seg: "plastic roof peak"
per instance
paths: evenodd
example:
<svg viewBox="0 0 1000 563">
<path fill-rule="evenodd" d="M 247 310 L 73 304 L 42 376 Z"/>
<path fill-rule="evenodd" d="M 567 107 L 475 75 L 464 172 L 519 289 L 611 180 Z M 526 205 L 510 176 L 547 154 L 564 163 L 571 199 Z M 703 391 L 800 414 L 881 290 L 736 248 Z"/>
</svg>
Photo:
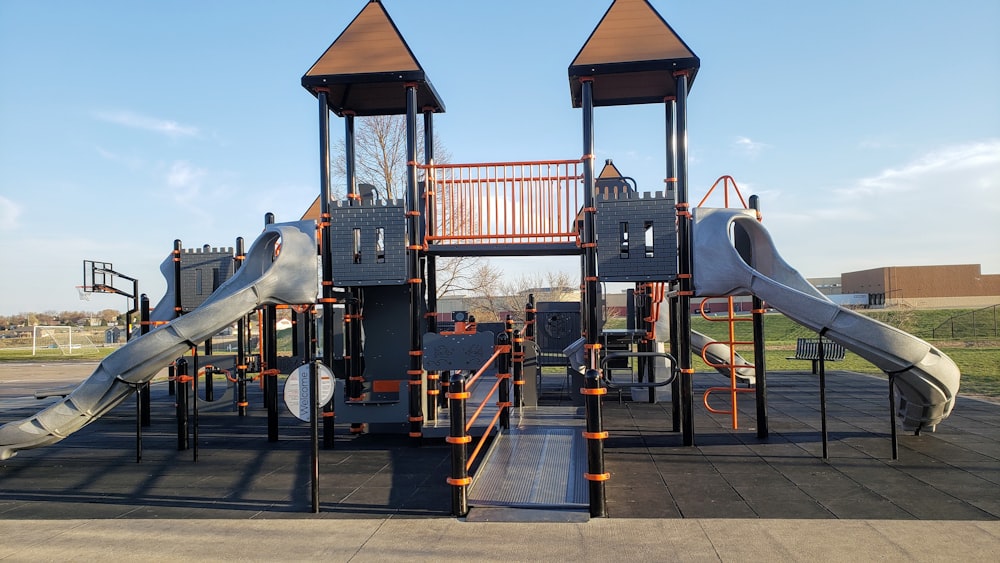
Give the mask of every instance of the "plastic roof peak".
<svg viewBox="0 0 1000 563">
<path fill-rule="evenodd" d="M 569 67 L 569 76 L 573 108 L 582 106 L 580 77 L 593 77 L 593 101 L 595 106 L 623 105 L 649 103 L 662 103 L 665 98 L 676 95 L 675 71 L 689 71 L 689 90 L 701 61 L 652 6 L 648 0 L 614 0 Z"/>
<path fill-rule="evenodd" d="M 327 90 L 328 105 L 338 116 L 350 111 L 359 116 L 406 114 L 405 83 L 416 83 L 418 112 L 428 107 L 438 114 L 445 111 L 443 103 L 386 10 L 379 0 L 370 0 L 352 21 L 302 77 L 301 84 L 315 96 L 322 90 Z"/>
</svg>

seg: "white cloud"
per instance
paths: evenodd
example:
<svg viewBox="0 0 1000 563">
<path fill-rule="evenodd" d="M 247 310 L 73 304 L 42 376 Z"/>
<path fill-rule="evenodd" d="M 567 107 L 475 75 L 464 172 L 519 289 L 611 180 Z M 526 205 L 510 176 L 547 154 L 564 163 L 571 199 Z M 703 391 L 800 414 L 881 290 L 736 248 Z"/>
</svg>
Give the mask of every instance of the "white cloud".
<svg viewBox="0 0 1000 563">
<path fill-rule="evenodd" d="M 22 207 L 15 202 L 5 197 L 0 196 L 0 230 L 15 230 L 19 225 L 19 219 L 22 212 Z"/>
<path fill-rule="evenodd" d="M 201 196 L 203 180 L 207 174 L 207 170 L 194 166 L 186 161 L 175 161 L 167 172 L 165 180 L 173 199 L 179 203 L 188 203 L 193 202 Z"/>
<path fill-rule="evenodd" d="M 831 190 L 808 199 L 800 198 L 796 208 L 785 207 L 770 214 L 765 210 L 766 223 L 787 261 L 808 275 L 831 274 L 883 266 L 981 263 L 985 272 L 1000 272 L 1000 220 L 1000 197 L 995 196 L 1000 187 L 1000 138 L 939 148 L 898 165 L 888 167 L 874 175 L 857 179 L 846 187 Z"/>
<path fill-rule="evenodd" d="M 109 112 L 97 112 L 96 117 L 101 120 L 132 128 L 154 132 L 173 138 L 199 136 L 199 129 L 194 126 L 182 124 L 175 121 L 162 119 L 139 114 L 126 110 Z"/>
<path fill-rule="evenodd" d="M 968 190 L 983 191 L 996 187 L 1000 177 L 1000 138 L 943 148 L 926 154 L 899 167 L 888 168 L 874 176 L 860 179 L 854 186 L 834 190 L 834 193 L 845 199 L 865 198 L 904 194 L 921 194 L 930 198 L 951 199 Z"/>
<path fill-rule="evenodd" d="M 755 157 L 770 146 L 767 144 L 750 139 L 750 138 L 740 136 L 735 140 L 734 145 L 745 154 L 751 157 Z"/>
</svg>

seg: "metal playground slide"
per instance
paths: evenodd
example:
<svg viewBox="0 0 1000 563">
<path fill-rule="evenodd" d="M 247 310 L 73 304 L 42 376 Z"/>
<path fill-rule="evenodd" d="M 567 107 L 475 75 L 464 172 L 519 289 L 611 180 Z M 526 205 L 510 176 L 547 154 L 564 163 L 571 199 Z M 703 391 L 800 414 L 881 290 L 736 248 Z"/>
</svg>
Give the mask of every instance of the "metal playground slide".
<svg viewBox="0 0 1000 563">
<path fill-rule="evenodd" d="M 195 345 L 199 344 L 261 305 L 314 303 L 317 295 L 318 278 L 315 224 L 312 220 L 269 225 L 253 244 L 241 268 L 197 309 L 130 342 L 105 358 L 91 375 L 64 399 L 25 419 L 0 426 L 0 460 L 7 459 L 20 450 L 40 447 L 57 442 L 95 420 L 127 398 L 135 389 L 135 385 L 147 382 L 164 367 Z"/>
<path fill-rule="evenodd" d="M 834 304 L 810 284 L 779 255 L 769 234 L 749 209 L 695 209 L 693 235 L 694 252 L 693 277 L 698 296 L 756 295 L 794 321 L 851 350 L 892 377 L 900 398 L 897 416 L 903 429 L 916 431 L 933 428 L 951 413 L 959 387 L 960 370 L 950 358 L 925 341 L 895 328 Z M 752 256 L 749 265 L 738 253 L 731 239 L 736 226 L 749 237 Z"/>
</svg>

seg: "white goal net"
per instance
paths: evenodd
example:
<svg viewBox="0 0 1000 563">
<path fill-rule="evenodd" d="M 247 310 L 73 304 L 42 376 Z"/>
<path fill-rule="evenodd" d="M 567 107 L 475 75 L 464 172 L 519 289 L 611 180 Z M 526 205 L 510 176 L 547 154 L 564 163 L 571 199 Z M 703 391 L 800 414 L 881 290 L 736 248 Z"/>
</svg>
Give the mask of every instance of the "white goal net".
<svg viewBox="0 0 1000 563">
<path fill-rule="evenodd" d="M 32 355 L 36 355 L 39 349 L 46 349 L 57 348 L 65 355 L 71 355 L 86 349 L 96 350 L 96 346 L 86 335 L 70 326 L 33 326 Z"/>
</svg>

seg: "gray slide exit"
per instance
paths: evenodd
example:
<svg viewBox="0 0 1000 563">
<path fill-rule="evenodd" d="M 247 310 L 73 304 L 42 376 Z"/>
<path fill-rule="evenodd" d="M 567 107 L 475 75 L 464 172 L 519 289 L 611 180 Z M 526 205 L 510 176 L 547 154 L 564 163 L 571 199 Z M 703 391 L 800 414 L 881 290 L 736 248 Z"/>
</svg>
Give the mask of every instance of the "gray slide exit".
<svg viewBox="0 0 1000 563">
<path fill-rule="evenodd" d="M 134 390 L 134 385 L 147 382 L 164 367 L 194 346 L 203 342 L 259 306 L 270 304 L 310 304 L 316 301 L 318 283 L 317 250 L 313 220 L 268 225 L 251 247 L 241 268 L 198 308 L 130 342 L 105 358 L 91 375 L 62 400 L 25 419 L 0 426 L 0 460 L 7 459 L 20 450 L 45 446 L 59 441 L 93 421 L 125 400 Z"/>
<path fill-rule="evenodd" d="M 907 430 L 932 429 L 951 413 L 959 387 L 960 370 L 950 358 L 929 343 L 896 328 L 836 305 L 809 283 L 779 255 L 769 234 L 749 209 L 695 209 L 692 241 L 694 245 L 693 276 L 696 294 L 700 296 L 756 295 L 793 320 L 854 352 L 888 374 L 892 375 L 900 397 L 898 414 L 900 426 Z M 733 245 L 734 224 L 749 236 L 752 252 L 751 265 L 744 261 Z"/>
</svg>

